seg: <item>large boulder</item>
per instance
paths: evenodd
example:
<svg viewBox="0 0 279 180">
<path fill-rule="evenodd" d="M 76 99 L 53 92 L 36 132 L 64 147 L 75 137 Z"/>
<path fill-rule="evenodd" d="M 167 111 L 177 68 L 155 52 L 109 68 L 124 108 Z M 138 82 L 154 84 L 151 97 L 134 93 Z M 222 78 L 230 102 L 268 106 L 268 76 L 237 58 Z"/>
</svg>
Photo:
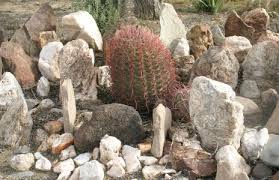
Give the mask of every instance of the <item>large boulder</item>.
<svg viewBox="0 0 279 180">
<path fill-rule="evenodd" d="M 190 48 L 191 52 L 194 56 L 196 59 L 200 57 L 209 47 L 213 46 L 213 38 L 212 33 L 209 26 L 207 25 L 197 25 L 193 27 L 192 27 L 190 31 L 187 34 L 187 38 L 189 41 Z"/>
<path fill-rule="evenodd" d="M 245 60 L 242 65 L 243 67 L 243 79 L 246 80 L 251 80 L 256 81 L 256 83 L 260 91 L 261 92 L 262 92 L 271 88 L 273 88 L 279 91 L 279 81 L 278 76 L 279 62 L 279 44 L 275 42 L 271 41 L 266 41 L 257 44 L 253 46 L 251 50 L 248 53 Z"/>
<path fill-rule="evenodd" d="M 226 145 L 231 145 L 238 149 L 240 145 L 240 139 L 242 135 L 244 127 L 243 124 L 244 119 L 243 114 L 243 106 L 235 100 L 235 93 L 229 85 L 201 76 L 194 79 L 191 90 L 190 95 L 190 99 L 189 103 L 190 107 L 190 115 L 193 122 L 196 127 L 201 139 L 203 146 L 208 149 L 213 149 L 220 148 Z"/>
<path fill-rule="evenodd" d="M 43 47 L 40 53 L 40 57 L 38 62 L 38 66 L 40 71 L 43 76 L 49 80 L 54 81 L 56 81 L 60 79 L 59 62 L 58 63 L 59 58 L 59 54 L 63 47 L 63 44 L 60 42 L 51 42 L 49 43 Z"/>
<path fill-rule="evenodd" d="M 167 3 L 163 3 L 161 7 L 160 16 L 160 24 L 161 28 L 160 35 L 160 39 L 164 42 L 166 46 L 171 47 L 173 41 L 179 38 L 186 38 L 186 30 L 184 25 L 180 18 L 178 16 L 174 8 L 171 4 Z"/>
<path fill-rule="evenodd" d="M 279 167 L 279 135 L 270 134 L 269 137 L 269 139 L 267 143 L 264 147 L 262 153 L 261 151 L 260 159 L 266 164 L 270 166 Z"/>
<path fill-rule="evenodd" d="M 15 43 L 11 42 L 5 42 L 1 44 L 0 55 L 3 59 L 4 64 L 6 65 L 10 72 L 12 72 L 23 88 L 30 88 L 35 86 L 38 78 L 38 70 L 37 65 L 30 56 L 27 55 L 23 49 L 20 44 Z"/>
<path fill-rule="evenodd" d="M 97 72 L 94 67 L 94 54 L 93 50 L 89 48 L 88 44 L 82 39 L 78 39 L 70 42 L 65 45 L 61 51 L 59 58 L 60 80 L 61 85 L 65 79 L 71 79 L 73 84 L 74 92 L 76 100 L 96 100 L 97 98 L 96 80 L 97 76 Z"/>
<path fill-rule="evenodd" d="M 250 166 L 246 163 L 244 159 L 239 155 L 237 151 L 233 146 L 229 145 L 222 147 L 217 153 L 215 157 L 217 161 L 217 169 L 216 180 L 225 180 L 223 179 L 230 180 L 249 180 L 248 176 L 251 170 Z"/>
<path fill-rule="evenodd" d="M 28 144 L 33 123 L 31 116 L 29 115 L 27 106 L 22 90 L 15 77 L 11 73 L 5 72 L 0 82 L 0 105 L 1 109 L 0 114 L 0 145 L 7 145 L 13 147 L 20 145 Z"/>
<path fill-rule="evenodd" d="M 77 12 L 71 13 L 63 17 L 60 32 L 62 36 L 62 39 L 66 41 L 70 41 L 76 39 L 82 39 L 86 41 L 90 46 L 97 50 L 103 51 L 103 43 L 102 36 L 100 32 L 96 22 L 94 19 L 88 12 L 84 11 L 79 11 Z"/>
<path fill-rule="evenodd" d="M 132 107 L 120 104 L 110 104 L 106 105 L 96 106 L 92 111 L 92 116 L 91 120 L 85 122 L 75 131 L 74 135 L 74 139 L 75 145 L 78 149 L 82 151 L 87 151 L 85 150 L 91 151 L 93 147 L 98 146 L 100 141 L 104 135 L 108 134 L 115 137 L 119 139 L 124 143 L 137 143 L 144 138 L 144 131 L 142 125 L 142 121 L 140 117 L 138 112 Z"/>
<path fill-rule="evenodd" d="M 193 76 L 191 77 L 203 76 L 225 83 L 229 85 L 233 88 L 237 87 L 238 79 L 239 63 L 238 61 L 232 52 L 228 50 L 221 47 L 215 46 L 216 47 L 212 47 L 201 56 L 195 64 L 192 70 Z"/>
</svg>

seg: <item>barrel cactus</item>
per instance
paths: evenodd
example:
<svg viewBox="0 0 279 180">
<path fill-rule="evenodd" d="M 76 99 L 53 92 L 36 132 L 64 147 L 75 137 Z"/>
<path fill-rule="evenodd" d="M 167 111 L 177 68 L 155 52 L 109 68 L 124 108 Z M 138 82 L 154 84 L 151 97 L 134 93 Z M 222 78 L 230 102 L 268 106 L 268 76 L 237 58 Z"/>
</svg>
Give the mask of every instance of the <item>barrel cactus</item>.
<svg viewBox="0 0 279 180">
<path fill-rule="evenodd" d="M 152 33 L 149 29 L 138 26 L 125 26 L 116 32 L 114 36 L 105 43 L 105 55 L 106 63 L 110 66 L 111 70 L 112 85 L 111 90 L 112 94 L 117 102 L 133 106 L 139 111 L 143 112 L 152 108 L 157 100 L 167 98 L 169 87 L 176 82 L 175 65 L 170 52 L 160 40 L 158 36 Z"/>
</svg>

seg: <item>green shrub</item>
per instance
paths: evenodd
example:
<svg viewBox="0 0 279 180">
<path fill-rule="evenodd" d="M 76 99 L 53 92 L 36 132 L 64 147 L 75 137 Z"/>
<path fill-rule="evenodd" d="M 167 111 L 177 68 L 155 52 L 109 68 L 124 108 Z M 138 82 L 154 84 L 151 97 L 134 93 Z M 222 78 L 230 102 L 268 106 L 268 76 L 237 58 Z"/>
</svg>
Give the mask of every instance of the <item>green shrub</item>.
<svg viewBox="0 0 279 180">
<path fill-rule="evenodd" d="M 110 26 L 113 26 L 119 17 L 118 4 L 118 0 L 72 0 L 73 2 L 73 8 L 76 10 L 84 10 L 89 12 L 94 18 L 95 19 L 102 34 L 106 31 L 107 28 L 110 28 Z"/>
<path fill-rule="evenodd" d="M 197 10 L 200 11 L 210 12 L 215 14 L 222 10 L 224 2 L 224 0 L 195 0 L 194 5 Z"/>
</svg>

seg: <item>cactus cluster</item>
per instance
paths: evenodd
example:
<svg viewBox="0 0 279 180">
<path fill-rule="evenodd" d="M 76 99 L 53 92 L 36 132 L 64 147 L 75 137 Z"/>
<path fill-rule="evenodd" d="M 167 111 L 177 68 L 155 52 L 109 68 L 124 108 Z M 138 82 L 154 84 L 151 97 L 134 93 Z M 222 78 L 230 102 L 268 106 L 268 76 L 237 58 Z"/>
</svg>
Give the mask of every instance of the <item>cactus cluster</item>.
<svg viewBox="0 0 279 180">
<path fill-rule="evenodd" d="M 138 26 L 126 26 L 118 30 L 112 38 L 106 41 L 105 46 L 105 56 L 106 62 L 111 68 L 112 87 L 111 88 L 112 94 L 116 100 L 118 102 L 133 106 L 141 112 L 152 109 L 158 99 L 166 99 L 168 95 L 168 91 L 169 87 L 176 83 L 175 64 L 171 56 L 171 53 L 160 40 L 158 36 L 152 33 L 149 29 Z"/>
</svg>

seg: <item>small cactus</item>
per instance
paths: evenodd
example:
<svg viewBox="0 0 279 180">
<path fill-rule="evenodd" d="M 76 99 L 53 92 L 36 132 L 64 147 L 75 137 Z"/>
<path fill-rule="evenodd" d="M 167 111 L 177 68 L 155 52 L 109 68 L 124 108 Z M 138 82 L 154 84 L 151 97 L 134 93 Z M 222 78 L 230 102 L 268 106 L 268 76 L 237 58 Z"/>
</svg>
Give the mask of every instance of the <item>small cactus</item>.
<svg viewBox="0 0 279 180">
<path fill-rule="evenodd" d="M 114 36 L 105 43 L 105 55 L 106 63 L 111 67 L 112 89 L 112 94 L 118 102 L 133 106 L 140 111 L 151 110 L 158 99 L 163 99 L 167 98 L 168 90 L 171 85 L 176 83 L 175 64 L 171 56 L 171 53 L 160 40 L 158 36 L 154 34 L 147 28 L 135 26 L 125 26 L 116 32 Z"/>
</svg>

